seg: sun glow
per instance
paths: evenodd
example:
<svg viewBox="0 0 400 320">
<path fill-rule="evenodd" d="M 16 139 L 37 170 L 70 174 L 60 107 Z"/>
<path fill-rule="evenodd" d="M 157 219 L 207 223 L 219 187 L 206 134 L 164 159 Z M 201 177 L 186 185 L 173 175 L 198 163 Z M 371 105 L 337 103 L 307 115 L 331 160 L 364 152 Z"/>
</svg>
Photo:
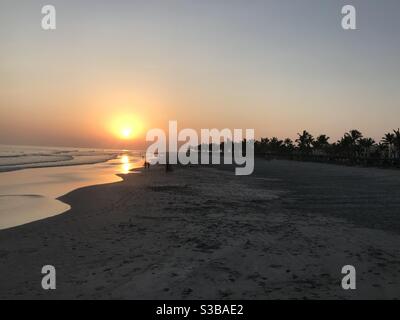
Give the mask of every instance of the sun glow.
<svg viewBox="0 0 400 320">
<path fill-rule="evenodd" d="M 123 128 L 121 131 L 121 136 L 127 139 L 129 139 L 131 136 L 133 132 L 133 129 L 131 128 Z"/>
<path fill-rule="evenodd" d="M 118 116 L 112 119 L 110 123 L 110 130 L 113 135 L 119 139 L 128 140 L 132 140 L 138 137 L 141 133 L 143 129 L 143 126 L 141 122 L 138 117 L 130 115 L 125 115 L 121 116 Z"/>
<path fill-rule="evenodd" d="M 131 169 L 130 166 L 130 160 L 128 155 L 123 155 L 121 158 L 122 167 L 121 168 L 121 173 L 125 174 L 129 173 L 130 169 Z"/>
</svg>

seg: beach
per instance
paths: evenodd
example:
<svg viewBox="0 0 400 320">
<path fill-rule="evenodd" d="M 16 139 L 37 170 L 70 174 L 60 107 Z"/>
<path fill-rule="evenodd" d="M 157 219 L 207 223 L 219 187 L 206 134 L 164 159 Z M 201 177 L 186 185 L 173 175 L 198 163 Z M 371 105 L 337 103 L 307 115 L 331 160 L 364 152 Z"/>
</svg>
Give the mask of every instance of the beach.
<svg viewBox="0 0 400 320">
<path fill-rule="evenodd" d="M 0 231 L 0 299 L 286 299 L 394 299 L 400 297 L 400 222 L 399 213 L 400 171 L 284 161 L 267 161 L 257 158 L 255 174 L 245 177 L 236 177 L 230 168 L 198 166 L 178 167 L 168 174 L 162 166 L 134 169 L 132 173 L 120 176 L 123 181 L 81 188 L 62 196 L 59 200 L 71 206 L 71 210 L 59 215 L 13 228 Z M 52 264 L 57 270 L 57 290 L 44 291 L 41 287 L 41 267 Z M 357 271 L 357 290 L 343 290 L 341 285 L 343 265 L 353 265 Z"/>
<path fill-rule="evenodd" d="M 58 198 L 74 190 L 87 186 L 116 182 L 123 179 L 116 174 L 127 174 L 133 168 L 142 166 L 142 160 L 139 152 L 133 151 L 106 151 L 66 150 L 59 148 L 48 150 L 41 148 L 9 146 L 0 147 L 0 230 L 20 225 L 60 214 L 70 209 L 69 205 L 58 200 Z M 69 161 L 59 160 L 60 154 L 68 155 Z"/>
</svg>

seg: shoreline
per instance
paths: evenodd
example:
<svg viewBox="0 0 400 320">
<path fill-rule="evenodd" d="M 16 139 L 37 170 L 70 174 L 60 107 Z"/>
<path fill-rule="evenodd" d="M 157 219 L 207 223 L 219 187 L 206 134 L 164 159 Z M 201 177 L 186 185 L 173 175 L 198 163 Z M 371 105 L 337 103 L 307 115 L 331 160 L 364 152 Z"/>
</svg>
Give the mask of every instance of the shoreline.
<svg viewBox="0 0 400 320">
<path fill-rule="evenodd" d="M 64 214 L 10 229 L 0 231 L 0 298 L 5 299 L 223 299 L 357 299 L 361 298 L 372 299 L 397 298 L 400 273 L 398 269 L 400 241 L 399 233 L 382 228 L 368 227 L 346 218 L 328 214 L 322 206 L 304 196 L 301 192 L 309 192 L 317 176 L 326 175 L 343 190 L 342 183 L 331 178 L 347 180 L 349 170 L 336 166 L 330 167 L 282 162 L 260 163 L 268 175 L 260 172 L 254 177 L 239 178 L 228 171 L 207 167 L 178 167 L 166 174 L 163 167 L 153 167 L 149 170 L 141 169 L 124 176 L 120 182 L 77 189 L 59 198 L 73 207 Z M 57 290 L 49 293 L 40 289 L 40 268 L 48 263 L 57 268 Z M 340 288 L 341 266 L 354 263 L 359 278 L 356 291 L 345 291 Z M 304 190 L 288 179 L 296 174 L 302 180 L 304 175 L 310 176 Z M 322 192 L 320 200 L 332 207 L 332 200 Z M 374 171 L 367 174 L 383 179 L 384 174 Z M 362 169 L 353 171 L 353 175 L 365 175 Z M 323 190 L 329 185 L 316 185 Z M 330 187 L 327 192 L 334 193 Z"/>
<path fill-rule="evenodd" d="M 131 158 L 127 156 L 110 160 L 93 164 L 87 164 L 33 168 L 0 173 L 1 178 L 0 187 L 0 229 L 2 230 L 34 221 L 44 219 L 48 217 L 64 213 L 71 208 L 69 205 L 59 200 L 60 197 L 70 192 L 83 187 L 103 184 L 122 180 L 118 173 L 125 173 L 130 168 L 138 167 L 142 165 L 141 160 L 135 157 Z"/>
<path fill-rule="evenodd" d="M 17 171 L 29 169 L 51 168 L 58 167 L 64 167 L 86 165 L 90 165 L 102 163 L 105 163 L 111 160 L 117 159 L 119 155 L 118 154 L 106 159 L 89 162 L 81 163 L 75 163 L 52 165 L 45 165 L 43 166 L 41 165 L 48 162 L 40 163 L 33 163 L 21 164 L 21 166 L 27 165 L 27 164 L 31 166 L 23 167 L 16 167 L 8 169 L 3 169 L 0 165 L 0 173 Z M 59 161 L 55 160 L 54 163 L 61 162 L 63 161 Z"/>
</svg>

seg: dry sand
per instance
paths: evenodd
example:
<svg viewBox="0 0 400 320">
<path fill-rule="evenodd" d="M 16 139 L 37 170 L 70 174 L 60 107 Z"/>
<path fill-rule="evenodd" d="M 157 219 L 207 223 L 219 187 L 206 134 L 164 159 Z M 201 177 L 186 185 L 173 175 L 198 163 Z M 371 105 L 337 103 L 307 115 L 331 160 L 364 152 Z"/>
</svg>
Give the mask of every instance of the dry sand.
<svg viewBox="0 0 400 320">
<path fill-rule="evenodd" d="M 11 229 L 0 231 L 0 299 L 64 299 L 273 299 L 400 298 L 400 235 L 393 227 L 399 221 L 400 206 L 396 206 L 396 189 L 391 196 L 374 187 L 375 183 L 390 187 L 399 186 L 400 172 L 281 161 L 258 161 L 255 175 L 248 177 L 236 177 L 231 171 L 200 167 L 177 168 L 168 174 L 160 167 L 143 170 L 124 176 L 122 182 L 79 189 L 60 199 L 73 207 L 65 214 Z M 383 208 L 392 211 L 393 223 L 379 224 L 380 212 L 370 213 L 365 221 L 349 216 L 353 212 L 358 213 L 374 195 L 377 199 L 386 198 Z M 341 287 L 341 267 L 349 263 L 357 268 L 357 291 L 344 291 Z M 57 272 L 57 289 L 52 291 L 41 290 L 41 267 L 48 264 L 55 265 Z M 339 196 L 347 188 L 354 191 L 353 195 L 347 192 L 345 199 Z M 364 192 L 360 201 L 359 186 L 361 180 Z M 389 216 L 382 210 L 384 218 Z"/>
</svg>

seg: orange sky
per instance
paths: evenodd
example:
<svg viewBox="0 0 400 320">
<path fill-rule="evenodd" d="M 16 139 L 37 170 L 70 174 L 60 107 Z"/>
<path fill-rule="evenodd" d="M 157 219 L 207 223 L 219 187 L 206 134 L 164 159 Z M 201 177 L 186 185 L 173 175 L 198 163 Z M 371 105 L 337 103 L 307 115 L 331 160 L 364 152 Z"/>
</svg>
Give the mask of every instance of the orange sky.
<svg viewBox="0 0 400 320">
<path fill-rule="evenodd" d="M 177 120 L 180 128 L 254 128 L 257 136 L 295 137 L 297 132 L 307 129 L 315 135 L 325 133 L 337 140 L 345 131 L 356 128 L 378 140 L 386 132 L 398 127 L 400 92 L 397 87 L 400 72 L 398 39 L 399 19 L 398 1 L 385 1 L 385 16 L 380 16 L 374 1 L 363 1 L 357 6 L 360 16 L 360 28 L 355 33 L 344 32 L 340 26 L 340 3 L 331 2 L 315 9 L 315 2 L 308 0 L 297 3 L 288 0 L 243 2 L 239 1 L 115 1 L 53 1 L 57 10 L 58 22 L 56 31 L 43 31 L 40 27 L 40 8 L 43 2 L 36 0 L 20 2 L 3 0 L 0 18 L 0 143 L 117 148 L 142 148 L 145 131 L 151 128 L 167 128 L 169 120 Z M 120 139 L 116 123 L 126 126 L 123 119 L 131 119 L 135 140 Z"/>
</svg>

